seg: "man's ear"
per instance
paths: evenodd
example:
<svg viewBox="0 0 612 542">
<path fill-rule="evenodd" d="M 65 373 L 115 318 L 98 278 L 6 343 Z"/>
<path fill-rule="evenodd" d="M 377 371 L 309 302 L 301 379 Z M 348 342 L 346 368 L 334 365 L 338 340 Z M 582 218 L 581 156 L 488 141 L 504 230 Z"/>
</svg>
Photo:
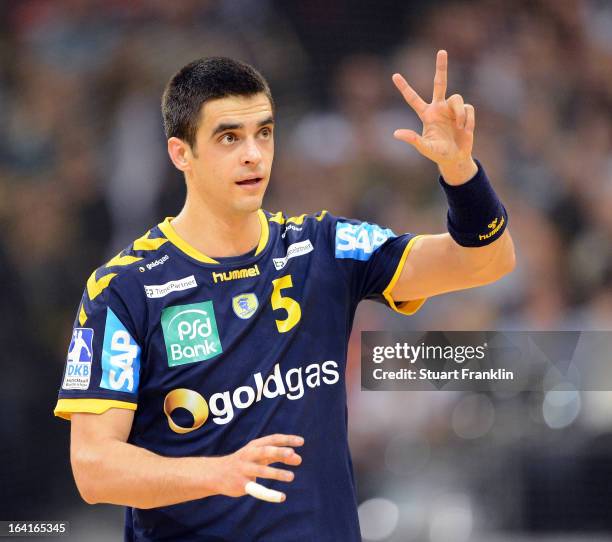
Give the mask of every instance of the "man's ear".
<svg viewBox="0 0 612 542">
<path fill-rule="evenodd" d="M 176 137 L 170 137 L 167 142 L 167 149 L 171 160 L 177 169 L 184 172 L 190 169 L 190 164 L 193 157 L 193 153 L 188 143 Z"/>
</svg>

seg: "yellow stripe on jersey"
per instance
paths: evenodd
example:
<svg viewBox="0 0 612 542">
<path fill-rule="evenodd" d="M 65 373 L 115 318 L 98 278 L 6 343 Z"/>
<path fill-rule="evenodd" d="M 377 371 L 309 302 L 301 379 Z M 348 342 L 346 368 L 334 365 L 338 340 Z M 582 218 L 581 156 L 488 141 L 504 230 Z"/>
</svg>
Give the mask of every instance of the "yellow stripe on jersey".
<svg viewBox="0 0 612 542">
<path fill-rule="evenodd" d="M 105 288 L 107 288 L 110 282 L 118 274 L 114 273 L 110 273 L 105 275 L 97 280 L 96 277 L 96 270 L 90 276 L 87 282 L 86 287 L 89 298 L 92 302 Z"/>
<path fill-rule="evenodd" d="M 283 217 L 282 212 L 279 212 L 272 214 L 269 219 L 270 222 L 275 222 L 281 225 L 288 223 L 292 223 L 297 225 L 301 225 L 306 217 L 310 215 L 304 214 L 294 217 L 290 217 L 286 219 Z M 327 210 L 323 210 L 318 214 L 313 216 L 317 221 L 321 221 L 328 212 Z"/>
<path fill-rule="evenodd" d="M 391 292 L 398 281 L 405 264 L 407 257 L 415 242 L 421 235 L 419 235 L 412 238 L 408 243 L 397 266 L 396 270 L 390 282 L 383 292 L 383 295 L 391 308 L 398 313 L 406 315 L 411 315 L 415 313 L 419 310 L 426 300 L 426 298 L 415 300 L 401 302 L 397 302 L 391 297 Z"/>
<path fill-rule="evenodd" d="M 84 308 L 83 303 L 81 303 L 79 314 L 79 322 L 82 327 L 85 323 L 87 319 L 87 315 Z"/>
<path fill-rule="evenodd" d="M 305 213 L 301 215 L 296 217 L 291 217 L 286 220 L 286 224 L 293 223 L 299 225 L 303 224 L 304 219 L 308 215 Z"/>
<path fill-rule="evenodd" d="M 108 287 L 111 281 L 118 273 L 110 273 L 105 275 L 99 279 L 96 279 L 96 274 L 99 269 L 91 274 L 87 282 L 87 293 L 90 301 L 93 301 L 104 289 Z M 156 250 L 169 240 L 165 238 L 160 238 L 150 239 L 151 229 L 146 234 L 142 236 L 133 243 L 131 250 L 148 251 Z M 145 259 L 143 257 L 126 254 L 122 251 L 115 256 L 104 265 L 101 269 L 107 269 L 115 267 L 126 266 Z M 79 317 L 80 324 L 83 325 L 87 318 L 84 306 L 81 306 Z"/>
<path fill-rule="evenodd" d="M 167 217 L 163 222 L 159 224 L 159 228 L 166 237 L 171 242 L 182 251 L 193 258 L 204 263 L 210 263 L 217 264 L 219 262 L 207 256 L 192 246 L 180 237 L 172 226 L 171 221 L 174 217 Z"/>
<path fill-rule="evenodd" d="M 101 414 L 112 408 L 117 408 L 131 410 L 137 410 L 137 404 L 118 400 L 98 399 L 84 398 L 86 399 L 59 399 L 54 410 L 54 415 L 64 419 L 70 420 L 73 413 L 86 413 Z"/>
<path fill-rule="evenodd" d="M 182 251 L 193 258 L 201 262 L 206 263 L 218 264 L 218 261 L 204 254 L 181 238 L 171 224 L 172 217 L 167 217 L 163 222 L 159 224 L 159 228 L 170 241 Z M 269 240 L 269 225 L 265 213 L 259 208 L 258 215 L 261 227 L 260 239 L 255 254 L 261 253 L 267 245 Z"/>
<path fill-rule="evenodd" d="M 328 212 L 327 210 L 322 210 L 319 214 L 315 216 L 315 219 L 318 221 L 322 221 L 324 217 Z"/>
<path fill-rule="evenodd" d="M 279 212 L 273 214 L 269 219 L 270 222 L 275 222 L 281 225 L 285 223 L 285 220 L 282 214 L 283 213 L 279 211 Z"/>
<path fill-rule="evenodd" d="M 260 239 L 255 254 L 256 255 L 262 252 L 266 246 L 268 242 L 269 236 L 269 225 L 265 214 L 260 208 L 258 211 L 258 216 L 260 221 L 261 229 Z"/>
<path fill-rule="evenodd" d="M 150 229 L 145 235 L 134 241 L 133 246 L 133 250 L 136 251 L 142 250 L 147 251 L 160 249 L 159 248 L 168 241 L 168 239 L 163 237 L 157 238 L 149 238 L 151 231 Z"/>
<path fill-rule="evenodd" d="M 123 255 L 119 253 L 104 265 L 108 268 L 116 266 L 125 266 L 143 259 L 142 257 L 138 257 L 130 255 Z"/>
</svg>

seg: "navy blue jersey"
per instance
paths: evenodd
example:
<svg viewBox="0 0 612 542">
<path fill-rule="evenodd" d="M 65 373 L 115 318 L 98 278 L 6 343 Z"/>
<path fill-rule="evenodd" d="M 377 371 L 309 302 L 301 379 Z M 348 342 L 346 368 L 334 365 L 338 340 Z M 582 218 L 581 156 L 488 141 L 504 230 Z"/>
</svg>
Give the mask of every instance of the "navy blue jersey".
<svg viewBox="0 0 612 542">
<path fill-rule="evenodd" d="M 356 308 L 361 299 L 374 298 L 405 314 L 413 314 L 425 300 L 395 304 L 389 293 L 397 280 L 415 238 L 412 234 L 399 235 L 373 224 L 335 217 L 326 212 L 289 218 L 259 210 L 262 232 L 258 248 L 243 256 L 213 260 L 181 240 L 168 218 L 90 275 L 76 319 L 55 414 L 68 420 L 73 412 L 101 413 L 112 407 L 136 410 L 129 442 L 167 457 L 226 455 L 234 452 L 255 438 L 275 433 L 302 434 L 306 443 L 299 451 L 303 459 L 291 484 L 263 479 L 263 485 L 286 492 L 287 501 L 273 505 L 248 496 L 237 498 L 215 496 L 166 507 L 145 510 L 128 508 L 126 515 L 127 540 L 170 540 L 251 541 L 255 540 L 360 541 L 355 486 L 348 444 L 345 375 L 348 341 Z"/>
</svg>

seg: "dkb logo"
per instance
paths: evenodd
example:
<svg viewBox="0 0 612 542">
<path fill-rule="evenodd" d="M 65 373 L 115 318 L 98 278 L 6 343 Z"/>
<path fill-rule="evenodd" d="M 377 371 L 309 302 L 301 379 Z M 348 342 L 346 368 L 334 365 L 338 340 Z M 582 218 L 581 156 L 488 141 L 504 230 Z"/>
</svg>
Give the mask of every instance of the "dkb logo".
<svg viewBox="0 0 612 542">
<path fill-rule="evenodd" d="M 222 349 L 218 333 L 212 300 L 199 303 L 169 307 L 165 308 L 162 312 L 161 320 L 169 367 L 206 360 L 220 354 Z"/>
</svg>

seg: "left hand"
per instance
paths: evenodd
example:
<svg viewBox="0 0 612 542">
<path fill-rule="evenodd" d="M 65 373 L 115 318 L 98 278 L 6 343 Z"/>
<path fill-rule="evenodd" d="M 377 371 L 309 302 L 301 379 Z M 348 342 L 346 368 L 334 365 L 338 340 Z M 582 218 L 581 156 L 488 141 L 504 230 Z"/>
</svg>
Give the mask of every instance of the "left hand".
<svg viewBox="0 0 612 542">
<path fill-rule="evenodd" d="M 410 144 L 424 156 L 437 163 L 444 178 L 450 184 L 461 184 L 471 178 L 478 171 L 472 156 L 475 122 L 474 106 L 465 103 L 461 95 L 455 94 L 446 100 L 447 80 L 447 52 L 441 49 L 437 54 L 432 102 L 427 104 L 399 73 L 394 74 L 392 80 L 407 102 L 416 113 L 423 124 L 422 136 L 410 129 L 399 129 L 394 132 L 394 137 Z"/>
</svg>

